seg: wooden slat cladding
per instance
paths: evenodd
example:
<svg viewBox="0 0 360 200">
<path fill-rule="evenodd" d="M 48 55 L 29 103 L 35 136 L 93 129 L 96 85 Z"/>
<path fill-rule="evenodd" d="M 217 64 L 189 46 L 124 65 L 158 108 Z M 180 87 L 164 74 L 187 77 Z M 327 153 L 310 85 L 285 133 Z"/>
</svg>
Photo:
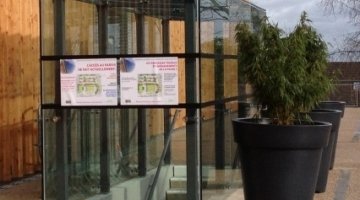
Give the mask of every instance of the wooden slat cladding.
<svg viewBox="0 0 360 200">
<path fill-rule="evenodd" d="M 5 183 L 34 173 L 40 169 L 40 162 L 37 147 L 38 137 L 37 128 L 37 110 L 39 102 L 40 87 L 39 60 L 39 0 L 22 0 L 21 2 L 16 0 L 1 0 L 0 3 L 0 183 Z"/>
</svg>

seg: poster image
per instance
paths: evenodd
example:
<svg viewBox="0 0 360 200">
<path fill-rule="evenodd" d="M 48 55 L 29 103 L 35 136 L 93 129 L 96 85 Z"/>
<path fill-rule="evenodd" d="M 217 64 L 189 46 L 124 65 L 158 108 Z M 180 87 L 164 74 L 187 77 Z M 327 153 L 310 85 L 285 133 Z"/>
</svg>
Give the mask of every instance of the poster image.
<svg viewBox="0 0 360 200">
<path fill-rule="evenodd" d="M 120 100 L 122 105 L 174 105 L 178 104 L 178 57 L 151 57 L 149 58 L 122 58 L 119 60 L 120 76 Z"/>
<path fill-rule="evenodd" d="M 116 58 L 112 59 L 68 59 L 60 60 L 60 66 L 61 74 L 60 72 L 61 90 L 61 106 L 81 106 L 104 105 L 118 105 L 118 94 L 117 63 Z"/>
</svg>

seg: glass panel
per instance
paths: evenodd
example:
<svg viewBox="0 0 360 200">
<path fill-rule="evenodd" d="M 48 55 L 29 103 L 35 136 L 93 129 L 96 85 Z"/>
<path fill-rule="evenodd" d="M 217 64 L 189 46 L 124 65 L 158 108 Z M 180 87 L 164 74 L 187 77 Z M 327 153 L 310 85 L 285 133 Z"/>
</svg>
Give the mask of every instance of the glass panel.
<svg viewBox="0 0 360 200">
<path fill-rule="evenodd" d="M 61 17 L 55 17 L 54 8 L 54 1 L 44 0 L 41 2 L 42 14 L 41 20 L 42 26 L 42 55 L 56 55 L 54 45 L 64 45 L 64 54 L 69 55 L 79 55 L 98 54 L 98 25 L 97 10 L 95 4 L 92 4 L 75 0 L 71 0 L 65 1 L 64 11 L 57 7 L 58 14 L 64 13 L 64 27 L 61 27 L 61 24 L 54 24 L 57 18 L 61 21 Z M 55 25 L 57 30 L 57 31 L 64 30 L 64 39 L 58 38 L 56 41 L 55 34 Z"/>
<path fill-rule="evenodd" d="M 103 10 L 105 11 L 105 17 L 107 32 L 107 41 L 103 41 L 107 44 L 107 50 L 106 54 L 133 54 L 137 52 L 136 45 L 137 38 L 136 25 L 136 16 L 144 15 L 144 41 L 145 53 L 163 53 L 163 37 L 162 22 L 165 20 L 173 20 L 183 19 L 184 11 L 184 3 L 180 1 L 165 2 L 161 0 L 152 1 L 145 4 L 129 1 L 108 1 L 107 6 L 102 5 L 102 1 L 98 0 L 71 0 L 65 1 L 64 10 L 57 8 L 57 12 L 64 15 L 64 28 L 59 24 L 54 25 L 55 21 L 60 22 L 62 17 L 56 17 L 54 11 L 54 5 L 53 1 L 43 0 L 41 2 L 42 44 L 42 55 L 55 55 L 55 44 L 60 45 L 64 45 L 64 55 L 98 55 L 100 42 L 99 39 L 100 32 L 99 27 L 101 19 L 98 14 Z M 62 30 L 64 34 L 64 42 L 61 38 L 55 39 L 55 25 L 58 31 Z M 180 25 L 185 24 L 180 21 Z"/>
<path fill-rule="evenodd" d="M 75 0 L 65 1 L 65 38 L 65 55 L 79 55 L 98 54 L 98 19 L 96 6 L 93 4 L 83 2 Z"/>
<path fill-rule="evenodd" d="M 178 62 L 178 80 L 179 86 L 178 84 L 179 94 L 179 103 L 186 103 L 186 89 L 185 72 L 185 59 L 179 59 Z"/>
<path fill-rule="evenodd" d="M 62 120 L 58 115 L 55 110 L 44 110 L 44 132 L 45 172 L 45 193 L 46 199 L 54 199 L 60 195 L 58 192 L 63 192 L 58 189 L 58 178 L 57 174 L 62 173 L 57 170 L 65 167 L 68 174 L 68 184 L 67 186 L 69 199 L 82 199 L 95 195 L 99 193 L 101 158 L 100 151 L 101 131 L 101 110 L 89 109 L 83 109 L 81 110 L 71 110 L 68 116 L 62 116 L 66 121 Z M 134 120 L 129 120 L 126 122 L 121 121 L 121 117 L 127 114 L 127 119 L 133 119 L 137 115 L 131 114 L 135 111 L 128 110 L 125 113 L 120 110 L 108 110 L 107 115 L 109 121 L 107 125 L 108 133 L 109 163 L 111 185 L 117 184 L 137 175 L 136 169 L 137 157 L 137 142 L 134 130 Z M 67 158 L 67 164 L 61 167 L 57 160 L 63 153 Z M 58 141 L 60 137 L 64 137 L 67 144 L 66 148 L 60 147 Z M 63 127 L 63 133 L 58 133 L 57 127 Z M 130 127 L 132 127 L 133 132 L 130 132 Z M 62 136 L 66 133 L 66 137 Z"/>
<path fill-rule="evenodd" d="M 201 97 L 202 102 L 211 102 L 216 100 L 213 106 L 208 106 L 201 109 L 202 125 L 201 123 L 202 169 L 202 195 L 203 199 L 227 199 L 228 197 L 237 193 L 241 187 L 241 178 L 236 151 L 236 143 L 233 142 L 232 123 L 232 119 L 238 117 L 238 102 L 239 96 L 245 96 L 246 89 L 240 83 L 238 75 L 237 44 L 235 40 L 235 26 L 241 21 L 247 22 L 256 30 L 260 18 L 265 15 L 265 11 L 247 1 L 237 0 L 224 0 L 216 1 L 206 0 L 200 2 L 200 27 L 201 51 L 204 55 L 201 60 Z M 237 99 L 233 101 L 227 100 L 235 97 Z"/>
<path fill-rule="evenodd" d="M 186 181 L 186 133 L 184 120 L 180 117 L 186 110 L 179 110 L 172 128 L 171 124 L 175 114 L 175 110 L 151 109 L 146 110 L 145 127 L 141 128 L 139 122 L 137 109 L 66 109 L 66 111 L 46 109 L 43 113 L 44 121 L 44 153 L 45 195 L 46 199 L 58 199 L 64 192 L 68 194 L 69 199 L 77 200 L 95 196 L 102 192 L 98 185 L 102 184 L 101 171 L 104 167 L 102 156 L 108 156 L 109 164 L 104 166 L 109 170 L 110 191 L 111 199 L 121 199 L 142 200 L 148 191 L 164 150 L 165 135 L 170 133 L 164 133 L 165 122 L 164 113 L 169 112 L 168 118 L 166 118 L 167 130 L 171 128 L 170 158 L 166 163 L 162 163 L 154 199 L 164 199 L 166 191 L 170 189 L 169 182 L 174 176 Z M 139 175 L 142 156 L 139 157 L 139 152 L 145 148 L 147 157 L 146 162 L 146 175 Z M 108 150 L 108 155 L 101 154 L 102 143 L 104 134 L 108 136 L 106 144 Z M 144 129 L 146 129 L 145 142 L 139 146 L 139 131 Z M 105 127 L 101 124 L 104 110 L 106 114 L 107 121 L 105 125 L 107 132 L 103 132 Z M 68 183 L 59 183 L 59 175 L 68 177 Z M 58 184 L 65 184 L 66 191 L 61 191 Z M 63 164 L 58 162 L 63 155 L 65 159 Z M 63 138 L 66 145 L 62 146 L 60 142 Z"/>
<path fill-rule="evenodd" d="M 228 20 L 229 18 L 229 1 L 227 0 L 220 0 L 216 1 L 210 0 L 203 0 L 201 1 L 200 2 L 200 15 L 201 21 L 207 21 L 224 20 Z"/>
<path fill-rule="evenodd" d="M 148 148 L 148 169 L 152 169 L 157 168 L 164 146 L 164 111 L 161 109 L 151 109 L 147 110 L 147 120 L 148 118 L 147 124 L 148 136 L 147 140 Z"/>
<path fill-rule="evenodd" d="M 45 167 L 43 170 L 44 178 L 44 182 L 43 184 L 45 197 L 51 199 L 55 199 L 56 195 L 56 171 L 57 167 L 56 158 L 56 137 L 55 132 L 56 134 L 55 115 L 55 110 L 44 110 L 42 114 L 43 120 L 43 139 L 44 143 L 43 148 L 43 162 Z"/>
<path fill-rule="evenodd" d="M 215 100 L 215 64 L 214 59 L 202 59 L 201 62 L 201 100 L 202 102 L 206 102 Z"/>
<path fill-rule="evenodd" d="M 169 33 L 170 53 L 185 53 L 185 25 L 184 21 L 176 21 L 170 20 L 169 23 Z"/>
<path fill-rule="evenodd" d="M 182 166 L 186 165 L 186 122 L 185 118 L 186 114 L 186 109 L 173 109 L 171 111 L 171 119 L 174 119 L 175 114 L 176 110 L 178 112 L 174 122 L 174 126 L 172 134 L 171 146 L 172 158 L 171 160 L 174 165 L 182 165 Z"/>
<path fill-rule="evenodd" d="M 163 34 L 162 25 L 162 20 L 158 18 L 150 17 L 145 17 L 145 28 L 144 26 L 145 32 L 145 36 L 144 34 L 145 40 L 145 44 L 144 45 L 145 49 L 145 53 L 162 53 L 163 51 L 163 39 L 162 32 Z"/>
<path fill-rule="evenodd" d="M 236 30 L 235 32 L 236 23 L 232 22 L 230 23 L 224 22 L 223 25 L 223 29 L 224 47 L 224 54 L 227 55 L 237 55 L 237 43 L 235 42 L 235 38 Z"/>
<path fill-rule="evenodd" d="M 238 63 L 236 59 L 225 59 L 224 62 L 224 96 L 225 98 L 234 97 L 238 95 L 239 95 L 238 84 Z"/>
<path fill-rule="evenodd" d="M 167 190 L 181 190 L 181 195 L 186 195 L 187 162 L 186 157 L 186 135 L 198 136 L 198 118 L 194 116 L 192 127 L 186 127 L 186 109 L 151 109 L 143 108 L 139 109 L 113 108 L 94 109 L 90 107 L 81 109 L 63 108 L 58 110 L 48 109 L 43 109 L 44 135 L 44 183 L 45 199 L 86 199 L 100 195 L 108 199 L 120 199 L 143 200 L 148 192 L 159 163 L 162 163 L 153 199 L 166 199 Z M 135 54 L 139 52 L 137 41 L 143 41 L 144 54 L 179 53 L 185 53 L 185 43 L 184 0 L 156 0 L 143 3 L 132 1 L 107 1 L 105 6 L 102 0 L 73 0 L 61 1 L 41 0 L 42 56 L 117 54 Z M 42 103 L 48 106 L 58 106 L 59 90 L 58 58 L 51 61 L 42 61 Z M 188 65 L 191 77 L 186 77 L 185 64 L 185 58 L 179 58 L 179 103 L 186 103 L 186 89 L 194 90 L 187 95 L 193 95 L 192 101 L 198 101 L 198 84 L 199 59 L 192 56 L 190 60 L 194 60 L 194 64 Z M 172 131 L 169 154 L 165 155 L 165 160 L 160 160 L 174 116 L 176 117 Z M 110 192 L 103 190 L 107 183 L 107 178 L 110 183 Z M 138 33 L 140 19 L 143 19 L 142 33 Z M 191 152 L 198 152 L 197 142 Z M 64 2 L 63 8 L 53 3 Z M 99 51 L 104 44 L 107 50 Z M 145 167 L 145 174 L 140 170 Z M 54 12 L 59 13 L 56 18 Z M 191 193 L 198 194 L 198 190 Z"/>
<path fill-rule="evenodd" d="M 209 107 L 204 109 L 203 113 L 207 113 L 208 118 L 204 118 L 201 125 L 202 129 L 201 144 L 202 142 L 202 199 L 206 200 L 209 199 L 226 199 L 231 195 L 236 193 L 242 186 L 241 172 L 238 168 L 238 161 L 236 155 L 236 144 L 233 140 L 231 119 L 235 118 L 237 116 L 237 112 L 230 112 L 227 110 L 215 110 Z M 217 121 L 224 121 L 222 125 L 217 124 Z M 228 108 L 234 107 L 236 110 L 236 105 L 232 104 Z M 223 119 L 219 120 L 219 115 L 223 115 Z"/>
<path fill-rule="evenodd" d="M 55 44 L 54 37 L 54 18 L 53 1 L 46 0 L 42 0 L 41 3 L 41 44 L 42 50 L 41 54 L 44 55 L 53 55 L 54 53 L 54 42 Z"/>
<path fill-rule="evenodd" d="M 57 62 L 52 62 L 46 61 L 48 62 L 43 62 L 41 63 L 42 71 L 42 103 L 44 104 L 55 103 L 56 87 L 56 75 L 60 76 L 59 75 L 59 73 L 56 73 L 56 66 Z"/>
<path fill-rule="evenodd" d="M 201 34 L 201 52 L 204 53 L 214 53 L 214 47 L 215 49 L 214 40 L 214 22 L 212 21 L 204 21 L 206 22 L 201 22 L 201 26 L 200 30 Z"/>
<path fill-rule="evenodd" d="M 110 7 L 108 12 L 109 16 L 108 26 L 107 24 L 108 37 L 107 50 L 108 48 L 107 54 L 133 54 L 137 52 L 136 45 L 136 36 L 137 38 L 136 26 L 135 13 L 131 12 L 131 8 L 125 7 Z"/>
</svg>

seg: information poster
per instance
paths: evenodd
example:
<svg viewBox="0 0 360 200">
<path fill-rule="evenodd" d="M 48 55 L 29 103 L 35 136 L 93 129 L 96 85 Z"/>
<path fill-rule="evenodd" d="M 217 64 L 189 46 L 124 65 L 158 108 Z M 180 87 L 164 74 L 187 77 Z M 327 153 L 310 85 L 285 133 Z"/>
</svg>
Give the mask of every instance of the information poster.
<svg viewBox="0 0 360 200">
<path fill-rule="evenodd" d="M 118 105 L 118 94 L 117 63 L 116 58 L 112 59 L 68 59 L 60 60 L 60 66 L 61 74 L 60 72 L 61 88 L 61 106 L 83 106 L 106 105 Z"/>
<path fill-rule="evenodd" d="M 149 57 L 151 58 L 122 58 L 119 60 L 120 70 L 120 100 L 122 105 L 174 105 L 178 104 L 178 57 L 171 57 L 155 58 Z"/>
</svg>

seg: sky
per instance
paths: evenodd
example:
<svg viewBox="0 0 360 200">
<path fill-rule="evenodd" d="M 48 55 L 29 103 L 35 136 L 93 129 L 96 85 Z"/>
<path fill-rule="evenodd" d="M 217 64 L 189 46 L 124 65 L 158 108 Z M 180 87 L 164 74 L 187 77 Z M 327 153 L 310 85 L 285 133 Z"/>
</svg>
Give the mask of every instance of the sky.
<svg viewBox="0 0 360 200">
<path fill-rule="evenodd" d="M 324 40 L 328 43 L 328 48 L 330 52 L 336 49 L 342 42 L 347 33 L 355 31 L 355 27 L 349 23 L 349 19 L 344 15 L 337 15 L 331 14 L 325 10 L 324 6 L 321 4 L 321 0 L 252 0 L 251 2 L 256 5 L 266 10 L 266 13 L 269 18 L 270 22 L 275 23 L 286 32 L 290 32 L 292 30 L 299 20 L 302 12 L 306 11 L 310 20 L 311 20 L 313 25 L 322 36 Z"/>
</svg>

